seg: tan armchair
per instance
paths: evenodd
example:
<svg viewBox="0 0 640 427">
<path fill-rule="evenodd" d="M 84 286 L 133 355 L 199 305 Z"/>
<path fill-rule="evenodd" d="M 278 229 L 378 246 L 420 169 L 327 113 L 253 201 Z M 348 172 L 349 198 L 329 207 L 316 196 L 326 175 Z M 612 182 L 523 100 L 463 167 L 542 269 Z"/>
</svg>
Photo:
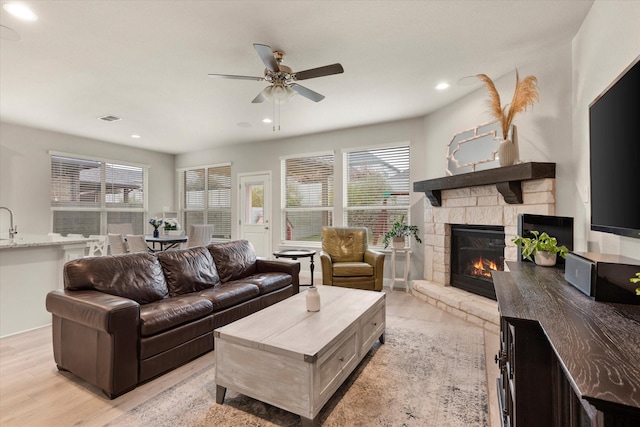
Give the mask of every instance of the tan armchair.
<svg viewBox="0 0 640 427">
<path fill-rule="evenodd" d="M 322 227 L 322 250 L 320 254 L 322 269 L 322 279 L 324 285 L 354 288 L 369 290 L 382 291 L 383 283 L 384 253 L 368 249 L 367 228 L 361 227 L 355 228 L 333 227 Z"/>
</svg>

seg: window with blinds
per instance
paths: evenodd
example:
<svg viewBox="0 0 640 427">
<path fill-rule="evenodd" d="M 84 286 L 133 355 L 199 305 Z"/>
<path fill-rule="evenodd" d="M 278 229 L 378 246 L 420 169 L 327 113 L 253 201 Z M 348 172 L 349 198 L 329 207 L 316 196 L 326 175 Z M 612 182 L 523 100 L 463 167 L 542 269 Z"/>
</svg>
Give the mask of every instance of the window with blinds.
<svg viewBox="0 0 640 427">
<path fill-rule="evenodd" d="M 308 156 L 286 158 L 281 161 L 282 175 L 282 219 L 283 241 L 312 242 L 320 242 L 322 227 L 333 225 L 334 169 L 334 156 L 333 152 Z"/>
<path fill-rule="evenodd" d="M 380 147 L 343 152 L 344 178 L 344 203 L 343 222 L 345 226 L 362 227 L 367 227 L 369 232 L 369 244 L 373 246 L 382 246 L 384 235 L 391 227 L 395 221 L 400 221 L 403 217 L 409 222 L 410 195 L 410 172 L 409 168 L 410 148 L 409 143 L 387 147 Z"/>
<path fill-rule="evenodd" d="M 145 194 L 147 182 L 147 167 L 122 164 L 107 161 L 62 155 L 51 154 L 51 208 L 53 215 L 52 231 L 65 235 L 71 233 L 82 234 L 86 236 L 94 234 L 106 234 L 108 224 L 131 223 L 135 234 L 144 233 L 144 222 L 147 209 Z"/>
<path fill-rule="evenodd" d="M 224 165 L 207 166 L 190 169 L 179 170 L 179 177 L 180 182 L 179 189 L 181 202 L 184 213 L 184 221 L 183 228 L 187 231 L 190 224 L 214 224 L 214 238 L 225 239 L 231 239 L 231 164 L 222 164 Z"/>
</svg>

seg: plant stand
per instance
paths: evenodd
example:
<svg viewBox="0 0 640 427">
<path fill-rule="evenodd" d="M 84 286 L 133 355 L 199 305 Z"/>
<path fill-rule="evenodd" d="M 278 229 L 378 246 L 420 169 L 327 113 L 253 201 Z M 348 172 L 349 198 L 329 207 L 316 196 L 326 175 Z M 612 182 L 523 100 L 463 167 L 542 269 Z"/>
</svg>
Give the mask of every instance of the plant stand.
<svg viewBox="0 0 640 427">
<path fill-rule="evenodd" d="M 400 280 L 404 281 L 405 285 L 405 291 L 409 293 L 409 283 L 408 279 L 410 267 L 410 259 L 411 251 L 409 247 L 402 248 L 392 248 L 391 262 L 392 266 L 391 273 L 392 278 L 390 288 L 393 292 L 396 280 Z M 404 269 L 402 277 L 396 277 L 396 255 L 398 252 L 403 253 L 405 257 Z"/>
</svg>

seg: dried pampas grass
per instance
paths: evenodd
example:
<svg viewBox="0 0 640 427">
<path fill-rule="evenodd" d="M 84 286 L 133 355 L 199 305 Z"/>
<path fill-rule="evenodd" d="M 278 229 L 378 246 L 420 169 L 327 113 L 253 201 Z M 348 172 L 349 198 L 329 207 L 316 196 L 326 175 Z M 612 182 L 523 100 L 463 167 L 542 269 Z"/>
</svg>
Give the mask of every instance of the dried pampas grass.
<svg viewBox="0 0 640 427">
<path fill-rule="evenodd" d="M 501 107 L 500 96 L 491 78 L 484 74 L 478 74 L 477 77 L 486 84 L 489 94 L 490 113 L 493 118 L 500 121 L 504 139 L 506 139 L 508 134 L 509 129 L 516 115 L 521 112 L 525 111 L 528 106 L 533 106 L 534 102 L 539 99 L 537 87 L 537 78 L 534 76 L 527 76 L 520 82 L 518 72 L 516 69 L 516 86 L 511 103 Z"/>
</svg>

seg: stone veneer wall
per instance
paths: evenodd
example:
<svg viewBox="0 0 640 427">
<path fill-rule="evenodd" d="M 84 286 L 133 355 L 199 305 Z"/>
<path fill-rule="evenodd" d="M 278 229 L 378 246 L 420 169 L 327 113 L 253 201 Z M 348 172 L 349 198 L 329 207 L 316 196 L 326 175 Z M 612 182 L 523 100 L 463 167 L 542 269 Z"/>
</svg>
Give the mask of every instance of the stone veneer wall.
<svg viewBox="0 0 640 427">
<path fill-rule="evenodd" d="M 505 226 L 505 260 L 516 260 L 518 248 L 510 241 L 517 235 L 517 216 L 521 213 L 548 215 L 555 215 L 555 179 L 550 178 L 522 182 L 523 204 L 507 204 L 494 185 L 489 185 L 441 191 L 442 207 L 432 207 L 429 201 L 425 198 L 424 248 L 425 252 L 424 279 L 430 282 L 448 286 L 450 281 L 451 224 L 491 225 Z"/>
</svg>

